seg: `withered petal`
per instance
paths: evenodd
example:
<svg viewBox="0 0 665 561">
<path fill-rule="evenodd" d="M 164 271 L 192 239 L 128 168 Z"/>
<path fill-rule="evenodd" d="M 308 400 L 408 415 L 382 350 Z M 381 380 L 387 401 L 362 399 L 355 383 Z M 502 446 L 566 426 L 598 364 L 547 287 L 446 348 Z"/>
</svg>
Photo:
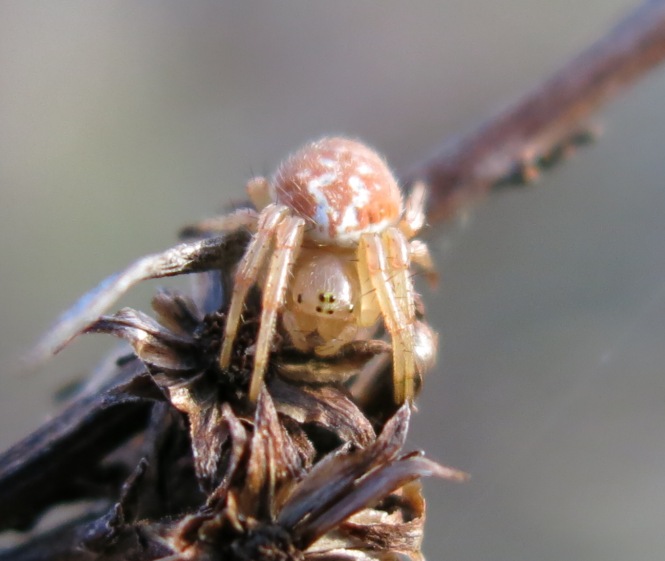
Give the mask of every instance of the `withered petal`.
<svg viewBox="0 0 665 561">
<path fill-rule="evenodd" d="M 408 555 L 419 550 L 422 543 L 423 534 L 424 518 L 419 518 L 411 521 L 368 525 L 360 524 L 344 523 L 340 529 L 340 534 L 356 545 L 347 549 L 356 548 L 365 551 L 387 551 L 398 552 Z"/>
<path fill-rule="evenodd" d="M 303 523 L 297 527 L 296 533 L 304 543 L 310 543 L 337 526 L 353 514 L 373 504 L 393 491 L 418 478 L 429 476 L 435 476 L 459 482 L 465 481 L 469 477 L 462 472 L 436 463 L 422 456 L 410 455 L 392 463 L 382 465 L 362 479 L 349 494 L 326 510 L 308 517 Z"/>
<path fill-rule="evenodd" d="M 386 423 L 382 431 L 373 446 L 376 450 L 377 454 L 382 456 L 381 463 L 386 462 L 392 459 L 397 455 L 404 445 L 407 436 L 411 412 L 410 405 L 405 402 L 397 411 Z"/>
<path fill-rule="evenodd" d="M 222 406 L 222 417 L 227 426 L 231 447 L 229 451 L 226 468 L 223 476 L 217 487 L 211 494 L 207 502 L 211 505 L 227 497 L 227 493 L 232 479 L 236 473 L 246 449 L 248 438 L 247 432 L 242 423 L 236 416 L 228 404 L 224 403 Z"/>
<path fill-rule="evenodd" d="M 136 261 L 124 270 L 107 278 L 85 295 L 60 317 L 55 325 L 41 338 L 27 358 L 29 364 L 37 365 L 42 363 L 65 346 L 90 323 L 94 321 L 132 287 L 145 280 L 213 270 L 221 270 L 236 263 L 244 251 L 248 233 L 241 231 L 219 236 L 183 243 L 159 253 L 145 256 Z"/>
<path fill-rule="evenodd" d="M 396 456 L 404 442 L 410 414 L 409 405 L 404 405 L 386 424 L 375 444 L 366 449 L 344 454 L 332 454 L 319 462 L 295 489 L 280 514 L 279 522 L 293 529 L 294 539 L 302 548 L 309 545 L 357 512 L 373 504 L 393 491 L 418 478 L 425 476 L 436 476 L 461 481 L 466 480 L 466 474 L 438 464 L 421 456 L 411 454 L 395 460 Z"/>
<path fill-rule="evenodd" d="M 289 416 L 280 413 L 280 420 L 284 428 L 287 432 L 294 446 L 298 453 L 300 459 L 300 463 L 304 469 L 309 470 L 315 461 L 317 456 L 317 451 L 314 444 L 301 424 Z"/>
<path fill-rule="evenodd" d="M 211 403 L 209 407 L 204 407 L 200 404 L 196 411 L 188 413 L 193 455 L 196 474 L 202 489 L 207 492 L 212 491 L 218 483 L 222 457 L 223 447 L 231 435 L 228 424 L 224 420 L 223 407 L 218 403 Z"/>
<path fill-rule="evenodd" d="M 162 288 L 157 291 L 151 302 L 152 307 L 157 315 L 159 323 L 174 333 L 181 335 L 188 335 L 193 332 L 203 319 L 203 317 L 193 300 L 187 295 L 174 291 Z"/>
<path fill-rule="evenodd" d="M 334 454 L 330 454 L 317 463 L 295 489 L 284 506 L 279 516 L 279 522 L 286 527 L 295 527 L 306 514 L 310 514 L 309 521 L 319 513 L 324 512 L 343 499 L 345 495 L 353 490 L 356 481 L 376 467 L 390 462 L 399 452 L 404 443 L 410 415 L 409 406 L 405 404 L 386 424 L 383 431 L 371 446 L 349 453 L 346 449 Z"/>
<path fill-rule="evenodd" d="M 370 445 L 376 438 L 375 432 L 367 418 L 346 394 L 333 386 L 316 386 L 296 385 L 275 377 L 270 380 L 269 389 L 279 412 L 294 419 L 300 424 L 314 423 L 335 433 L 342 441 L 350 442 L 362 447 Z"/>
<path fill-rule="evenodd" d="M 420 550 L 423 536 L 423 530 L 425 518 L 425 502 L 422 496 L 422 486 L 420 481 L 414 481 L 405 485 L 389 497 L 387 504 L 382 503 L 375 508 L 364 509 L 343 522 L 332 534 L 359 549 L 369 550 L 401 552 L 409 555 Z M 320 551 L 324 550 L 329 533 L 313 544 L 311 549 Z M 387 507 L 388 510 L 379 510 Z"/>
<path fill-rule="evenodd" d="M 196 342 L 193 338 L 173 334 L 150 317 L 143 313 L 129 308 L 124 308 L 112 316 L 103 316 L 85 329 L 84 333 L 107 333 L 125 340 L 131 344 L 135 352 L 143 362 L 150 366 L 171 371 L 191 371 L 201 366 Z"/>
<path fill-rule="evenodd" d="M 251 449 L 244 489 L 239 501 L 244 512 L 249 513 L 265 520 L 273 520 L 276 506 L 273 501 L 278 486 L 287 481 L 296 481 L 302 470 L 299 464 L 299 456 L 288 436 L 282 428 L 274 404 L 265 386 L 260 393 L 256 408 L 254 432 L 251 442 Z"/>
<path fill-rule="evenodd" d="M 113 327 L 118 328 L 130 328 L 140 330 L 148 334 L 162 339 L 173 346 L 188 347 L 195 343 L 194 339 L 190 335 L 185 336 L 177 335 L 173 333 L 151 317 L 143 312 L 129 308 L 123 308 L 111 316 L 103 316 L 86 328 L 84 332 L 94 332 L 108 330 Z"/>
</svg>

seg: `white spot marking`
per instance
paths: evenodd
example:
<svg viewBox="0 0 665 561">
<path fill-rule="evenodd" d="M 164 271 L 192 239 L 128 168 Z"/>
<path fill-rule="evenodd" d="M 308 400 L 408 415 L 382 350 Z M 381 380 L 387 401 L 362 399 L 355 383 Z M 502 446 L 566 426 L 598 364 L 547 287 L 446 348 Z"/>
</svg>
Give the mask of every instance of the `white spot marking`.
<svg viewBox="0 0 665 561">
<path fill-rule="evenodd" d="M 366 190 L 367 188 L 363 180 L 354 174 L 353 176 L 349 177 L 348 182 L 349 187 L 355 192 L 362 190 Z"/>
<path fill-rule="evenodd" d="M 344 247 L 350 247 L 358 244 L 361 234 L 366 233 L 379 233 L 385 230 L 389 226 L 393 224 L 393 221 L 387 219 L 377 223 L 368 225 L 364 230 L 352 230 L 343 232 L 339 232 L 335 239 L 335 244 Z"/>
<path fill-rule="evenodd" d="M 373 171 L 372 167 L 365 163 L 361 163 L 357 168 L 357 172 L 361 175 L 369 175 L 373 173 Z"/>
<path fill-rule="evenodd" d="M 351 204 L 355 207 L 365 207 L 370 200 L 370 194 L 364 181 L 357 176 L 354 176 L 349 177 L 348 184 L 353 193 L 353 196 Z"/>
<path fill-rule="evenodd" d="M 358 226 L 357 212 L 355 206 L 349 206 L 345 211 L 342 220 L 339 225 L 338 230 L 338 234 L 347 234 L 352 231 L 357 230 Z"/>
<path fill-rule="evenodd" d="M 322 188 L 327 186 L 334 182 L 337 177 L 335 173 L 326 173 L 312 179 L 308 182 L 307 187 L 309 192 L 313 197 L 316 203 L 316 208 L 314 216 L 314 220 L 318 226 L 318 231 L 322 234 L 321 239 L 329 240 L 328 234 L 330 222 L 330 206 Z"/>
<path fill-rule="evenodd" d="M 307 187 L 310 193 L 316 197 L 316 193 L 319 192 L 321 187 L 325 187 L 329 185 L 334 182 L 337 176 L 335 173 L 326 173 L 313 178 L 309 181 Z"/>
</svg>

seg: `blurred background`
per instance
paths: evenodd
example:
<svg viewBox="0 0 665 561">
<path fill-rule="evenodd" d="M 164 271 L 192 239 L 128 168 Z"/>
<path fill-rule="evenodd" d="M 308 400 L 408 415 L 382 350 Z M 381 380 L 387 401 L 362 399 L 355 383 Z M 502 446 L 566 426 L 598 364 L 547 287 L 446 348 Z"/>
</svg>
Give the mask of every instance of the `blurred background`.
<svg viewBox="0 0 665 561">
<path fill-rule="evenodd" d="M 230 2 L 167 0 L 45 3 L 28 0 L 0 3 L 0 313 L 0 447 L 5 448 L 45 421 L 57 408 L 52 395 L 66 383 L 82 378 L 115 341 L 103 336 L 82 337 L 38 373 L 18 376 L 12 366 L 59 314 L 103 278 L 141 256 L 171 246 L 179 226 L 213 214 L 232 201 L 243 200 L 244 182 L 255 173 L 270 173 L 281 158 L 307 140 L 336 132 L 358 137 L 379 148 L 398 171 L 422 157 L 441 139 L 469 128 L 529 88 L 602 33 L 637 3 L 626 0 L 509 0 L 433 0 Z M 600 115 L 606 130 L 601 142 L 546 176 L 537 186 L 503 193 L 481 204 L 465 219 L 437 229 L 428 236 L 443 278 L 436 294 L 423 287 L 431 321 L 442 336 L 439 368 L 429 376 L 411 432 L 411 442 L 434 458 L 471 472 L 473 480 L 462 486 L 426 481 L 429 512 L 425 551 L 429 559 L 531 561 L 662 560 L 665 549 L 665 276 L 665 110 L 665 67 L 651 76 Z M 157 283 L 146 283 L 119 302 L 146 310 Z"/>
</svg>

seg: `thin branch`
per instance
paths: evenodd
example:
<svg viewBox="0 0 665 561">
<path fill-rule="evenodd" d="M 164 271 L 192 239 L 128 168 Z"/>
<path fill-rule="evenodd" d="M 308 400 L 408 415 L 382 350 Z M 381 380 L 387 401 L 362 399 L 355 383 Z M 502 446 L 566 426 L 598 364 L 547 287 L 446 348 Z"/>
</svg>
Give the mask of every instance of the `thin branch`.
<svg viewBox="0 0 665 561">
<path fill-rule="evenodd" d="M 464 205 L 489 192 L 494 186 L 515 180 L 528 180 L 541 164 L 548 164 L 559 156 L 566 145 L 579 141 L 591 114 L 653 68 L 665 58 L 665 0 L 652 0 L 644 3 L 601 38 L 513 105 L 468 134 L 448 140 L 432 155 L 409 170 L 402 178 L 408 185 L 418 180 L 426 181 L 431 190 L 429 220 L 435 222 L 450 217 Z"/>
</svg>

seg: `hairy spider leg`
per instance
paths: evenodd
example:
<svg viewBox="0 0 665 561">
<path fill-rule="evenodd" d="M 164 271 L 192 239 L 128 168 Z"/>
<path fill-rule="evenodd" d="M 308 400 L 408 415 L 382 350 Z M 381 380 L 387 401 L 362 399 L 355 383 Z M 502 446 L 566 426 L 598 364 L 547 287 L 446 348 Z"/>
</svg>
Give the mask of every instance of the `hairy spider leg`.
<svg viewBox="0 0 665 561">
<path fill-rule="evenodd" d="M 257 211 L 261 211 L 273 201 L 270 192 L 270 185 L 268 181 L 265 177 L 254 177 L 247 182 L 246 187 L 247 192 L 250 199 Z"/>
<path fill-rule="evenodd" d="M 256 231 L 259 217 L 259 213 L 255 210 L 251 208 L 240 208 L 227 215 L 218 216 L 202 220 L 195 223 L 182 229 L 182 232 L 187 235 L 206 235 L 223 233 L 227 233 L 243 229 L 243 228 L 253 232 Z"/>
<path fill-rule="evenodd" d="M 426 185 L 422 182 L 416 182 L 413 186 L 409 195 L 405 203 L 404 212 L 403 216 L 398 225 L 398 227 L 407 239 L 410 239 L 417 235 L 424 226 L 426 217 L 425 210 L 425 206 L 427 194 L 427 190 Z"/>
<path fill-rule="evenodd" d="M 221 368 L 227 368 L 230 364 L 233 347 L 244 303 L 250 288 L 255 284 L 259 271 L 265 262 L 272 244 L 277 226 L 290 211 L 285 205 L 271 204 L 261 213 L 257 227 L 257 232 L 251 240 L 236 270 L 232 295 L 227 314 L 224 336 L 219 362 Z"/>
<path fill-rule="evenodd" d="M 406 201 L 404 214 L 398 225 L 398 227 L 404 235 L 409 240 L 418 234 L 424 226 L 426 217 L 425 208 L 427 193 L 427 189 L 425 183 L 417 181 L 414 185 Z M 439 276 L 435 269 L 433 261 L 427 245 L 423 242 L 419 240 L 412 240 L 410 246 L 409 250 L 411 262 L 419 266 L 424 272 L 428 283 L 433 289 L 438 284 Z"/>
<path fill-rule="evenodd" d="M 254 364 L 249 393 L 249 398 L 253 403 L 257 400 L 268 363 L 271 346 L 276 327 L 277 315 L 284 305 L 288 278 L 302 244 L 305 226 L 305 221 L 301 217 L 287 216 L 279 224 L 275 233 L 274 252 L 271 258 L 263 288 L 262 307 L 259 332 L 257 339 Z"/>
<path fill-rule="evenodd" d="M 409 244 L 399 229 L 395 228 L 390 228 L 382 233 L 382 243 L 387 252 L 387 259 L 388 267 L 391 272 L 391 280 L 396 299 L 401 306 L 407 325 L 413 326 L 415 321 L 414 287 L 412 281 L 410 271 L 410 249 Z M 415 344 L 415 335 L 413 327 L 409 328 L 413 338 L 412 344 L 404 349 L 406 353 L 413 358 L 414 372 L 411 376 L 407 370 L 404 380 L 404 391 L 405 399 L 411 402 L 415 397 L 415 381 L 416 371 L 413 351 Z"/>
<path fill-rule="evenodd" d="M 413 378 L 416 374 L 415 359 L 411 350 L 414 344 L 413 320 L 409 321 L 395 292 L 394 272 L 389 269 L 384 242 L 378 234 L 363 234 L 360 239 L 358 254 L 359 258 L 359 271 L 362 276 L 368 276 L 375 291 L 386 328 L 392 338 L 393 352 L 393 364 L 394 398 L 396 403 L 402 403 L 408 399 L 412 400 L 414 396 L 406 394 L 406 378 Z"/>
<path fill-rule="evenodd" d="M 427 244 L 420 240 L 413 240 L 409 242 L 409 253 L 411 263 L 415 264 L 423 270 L 426 279 L 431 288 L 435 288 L 439 280 L 439 276 L 437 272 Z"/>
</svg>

